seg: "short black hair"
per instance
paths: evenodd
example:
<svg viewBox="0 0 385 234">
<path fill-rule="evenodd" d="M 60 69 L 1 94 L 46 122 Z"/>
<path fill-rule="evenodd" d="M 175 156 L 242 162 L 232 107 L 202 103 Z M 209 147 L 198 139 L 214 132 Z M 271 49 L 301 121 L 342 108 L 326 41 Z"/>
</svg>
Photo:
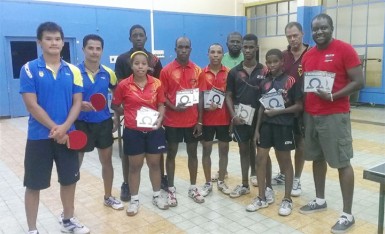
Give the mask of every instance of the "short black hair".
<svg viewBox="0 0 385 234">
<path fill-rule="evenodd" d="M 101 41 L 99 42 L 101 42 L 102 50 L 104 47 L 104 41 L 99 35 L 93 34 L 90 34 L 86 35 L 83 39 L 83 48 L 85 48 L 89 40 Z"/>
<path fill-rule="evenodd" d="M 180 39 L 187 39 L 189 42 L 191 48 L 191 44 L 192 44 L 190 39 L 189 38 L 185 36 L 180 36 L 182 37 L 178 37 L 175 42 L 175 47 L 177 47 L 177 41 Z"/>
<path fill-rule="evenodd" d="M 251 41 L 255 41 L 255 44 L 258 44 L 258 37 L 254 34 L 247 34 L 243 37 L 243 41 L 246 40 Z"/>
<path fill-rule="evenodd" d="M 223 53 L 223 46 L 221 44 L 217 43 L 213 43 L 209 46 L 208 51 L 209 53 L 210 51 L 210 49 L 211 47 L 217 45 L 215 46 L 220 46 L 222 50 Z"/>
<path fill-rule="evenodd" d="M 289 22 L 285 27 L 285 32 L 286 34 L 286 30 L 290 28 L 295 27 L 301 32 L 303 32 L 303 29 L 301 24 L 297 22 Z"/>
<path fill-rule="evenodd" d="M 51 32 L 59 32 L 61 36 L 62 39 L 64 39 L 64 34 L 62 29 L 61 26 L 60 26 L 54 22 L 49 22 L 49 21 L 40 24 L 37 29 L 37 39 L 41 41 L 42 39 L 43 33 L 44 31 Z"/>
<path fill-rule="evenodd" d="M 230 32 L 232 33 L 228 34 L 227 38 L 227 42 L 230 38 L 230 36 L 237 35 L 235 36 L 240 36 L 242 39 L 242 35 L 238 32 Z"/>
<path fill-rule="evenodd" d="M 334 29 L 333 25 L 333 21 L 331 17 L 328 14 L 322 13 L 317 15 L 312 19 L 311 24 L 311 28 L 312 26 L 312 22 L 313 24 L 314 20 L 319 19 L 326 19 L 329 25 L 332 29 Z"/>
<path fill-rule="evenodd" d="M 146 32 L 143 26 L 142 26 L 138 24 L 134 25 L 130 28 L 129 34 L 130 32 L 130 37 L 131 37 L 133 30 L 138 29 L 142 29 L 146 37 Z"/>
<path fill-rule="evenodd" d="M 281 60 L 283 59 L 283 54 L 281 50 L 277 49 L 270 49 L 266 54 L 266 60 L 268 56 L 275 55 Z"/>
</svg>

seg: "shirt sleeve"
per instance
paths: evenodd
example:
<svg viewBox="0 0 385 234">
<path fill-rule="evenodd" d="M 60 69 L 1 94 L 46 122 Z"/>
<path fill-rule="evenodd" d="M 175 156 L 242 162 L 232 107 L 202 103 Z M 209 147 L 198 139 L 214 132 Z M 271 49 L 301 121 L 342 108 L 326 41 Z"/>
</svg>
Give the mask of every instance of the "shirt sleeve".
<svg viewBox="0 0 385 234">
<path fill-rule="evenodd" d="M 112 104 L 120 106 L 122 104 L 123 100 L 123 86 L 124 82 L 119 82 L 115 90 L 113 96 L 111 104 L 112 102 Z"/>
<path fill-rule="evenodd" d="M 119 55 L 117 59 L 115 65 L 115 74 L 118 80 L 119 79 L 123 79 L 127 77 L 124 77 L 124 65 L 125 67 L 124 59 L 122 55 Z"/>
<path fill-rule="evenodd" d="M 35 79 L 30 69 L 29 65 L 30 65 L 28 61 L 21 69 L 20 74 L 20 93 L 36 93 Z"/>
<path fill-rule="evenodd" d="M 73 90 L 73 94 L 78 93 L 82 93 L 83 91 L 83 78 L 81 74 L 81 72 L 79 68 L 69 63 L 67 63 L 73 75 L 73 85 L 74 83 Z"/>
<path fill-rule="evenodd" d="M 161 82 L 159 80 L 159 84 L 157 90 L 157 101 L 158 105 L 160 103 L 165 103 L 165 96 L 163 86 Z"/>
<path fill-rule="evenodd" d="M 228 73 L 227 80 L 226 91 L 229 92 L 231 92 L 233 94 L 235 93 L 234 88 L 235 90 L 235 80 L 234 71 L 233 69 Z"/>
<path fill-rule="evenodd" d="M 157 62 L 156 63 L 156 64 L 154 68 L 154 72 L 153 76 L 157 78 L 160 78 L 160 74 L 162 69 L 163 68 L 160 60 L 156 57 Z"/>
</svg>

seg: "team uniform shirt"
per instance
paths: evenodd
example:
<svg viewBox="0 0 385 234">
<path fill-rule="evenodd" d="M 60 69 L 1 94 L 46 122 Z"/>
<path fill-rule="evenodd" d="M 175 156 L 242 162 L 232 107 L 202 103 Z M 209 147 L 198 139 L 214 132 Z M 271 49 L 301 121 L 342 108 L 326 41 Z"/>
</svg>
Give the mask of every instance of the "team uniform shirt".
<svg viewBox="0 0 385 234">
<path fill-rule="evenodd" d="M 227 67 L 231 69 L 235 67 L 235 66 L 239 64 L 244 60 L 244 56 L 243 53 L 239 53 L 241 54 L 236 58 L 231 57 L 229 53 L 227 53 L 229 52 L 225 53 L 222 60 L 222 64 Z"/>
<path fill-rule="evenodd" d="M 83 84 L 80 70 L 77 67 L 62 60 L 57 73 L 47 66 L 43 56 L 40 57 L 27 63 L 21 68 L 20 75 L 20 93 L 32 93 L 36 94 L 38 105 L 42 107 L 51 119 L 53 121 L 58 125 L 63 124 L 66 120 L 72 107 L 73 101 L 73 95 L 79 93 L 83 93 Z M 50 130 L 38 121 L 30 114 L 28 122 L 28 140 L 38 140 L 49 139 L 49 134 Z M 74 126 L 71 126 L 70 130 L 74 130 Z"/>
<path fill-rule="evenodd" d="M 264 80 L 268 70 L 264 65 L 258 63 L 250 75 L 244 70 L 243 66 L 243 62 L 231 69 L 228 75 L 227 81 L 227 85 L 226 90 L 232 93 L 232 99 L 234 105 L 238 105 L 241 103 L 246 105 L 250 105 L 252 107 L 257 111 L 260 105 L 259 98 L 260 100 L 260 83 Z"/>
<path fill-rule="evenodd" d="M 137 51 L 133 49 L 131 49 L 131 50 L 118 56 L 115 66 L 115 71 L 116 75 L 119 80 L 127 78 L 133 73 L 131 66 L 130 58 L 133 53 Z M 149 59 L 149 63 L 148 74 L 154 77 L 159 78 L 160 74 L 160 72 L 162 69 L 162 65 L 158 57 L 157 57 L 151 53 L 144 49 L 143 51 L 146 53 Z"/>
<path fill-rule="evenodd" d="M 205 82 L 203 77 L 199 77 L 201 70 L 197 65 L 190 61 L 188 63 L 186 66 L 183 66 L 175 60 L 163 68 L 161 72 L 160 79 L 164 87 L 165 96 L 174 106 L 176 103 L 176 93 L 181 90 L 199 88 L 199 92 L 206 90 Z M 166 106 L 165 120 L 164 118 L 163 125 L 165 126 L 177 128 L 185 128 L 192 127 L 197 124 L 198 118 L 198 104 L 194 104 L 194 105 L 181 112 L 177 112 Z"/>
<path fill-rule="evenodd" d="M 302 60 L 303 72 L 317 71 L 315 70 L 331 72 L 336 74 L 332 91 L 334 93 L 345 87 L 350 81 L 347 72 L 350 69 L 359 66 L 361 62 L 358 55 L 352 46 L 342 41 L 334 39 L 325 50 L 320 50 L 316 47 L 314 47 L 305 54 Z M 305 111 L 312 115 L 325 115 L 341 113 L 348 113 L 350 109 L 349 97 L 348 96 L 337 99 L 332 102 L 328 100 L 324 100 L 312 93 L 307 93 L 305 100 Z"/>
<path fill-rule="evenodd" d="M 310 45 L 304 44 L 306 48 L 297 60 L 296 61 L 293 54 L 290 50 L 291 48 L 289 45 L 287 49 L 283 51 L 284 67 L 283 71 L 287 74 L 295 78 L 297 82 L 299 81 L 302 76 L 303 73 L 301 61 L 305 53 L 312 47 L 308 46 Z"/>
<path fill-rule="evenodd" d="M 201 79 L 205 80 L 207 90 L 212 90 L 210 89 L 215 88 L 224 92 L 226 91 L 227 77 L 229 69 L 223 65 L 216 75 L 210 71 L 209 65 L 203 69 L 200 75 Z M 221 126 L 230 124 L 230 115 L 226 104 L 224 102 L 222 108 L 218 108 L 213 111 L 203 111 L 203 125 L 208 126 Z"/>
<path fill-rule="evenodd" d="M 147 82 L 143 90 L 135 83 L 133 75 L 132 75 L 126 79 L 122 80 L 117 86 L 112 100 L 112 104 L 120 106 L 123 105 L 124 113 L 124 123 L 125 127 L 131 129 L 141 131 L 151 131 L 154 129 L 150 128 L 137 127 L 137 120 L 136 122 L 137 111 L 141 109 L 141 107 L 146 107 L 157 111 L 159 104 L 163 104 L 165 101 L 164 93 L 162 84 L 159 80 L 147 74 Z"/>
<path fill-rule="evenodd" d="M 285 103 L 285 108 L 289 107 L 295 104 L 295 100 L 296 101 L 302 98 L 303 94 L 300 86 L 300 82 L 296 82 L 295 78 L 286 74 L 287 73 L 283 73 L 274 79 L 270 74 L 267 75 L 265 80 L 261 83 L 261 95 L 268 93 L 273 88 L 278 91 L 280 90 L 283 92 L 282 96 Z M 295 114 L 293 113 L 284 113 L 286 114 L 275 115 L 277 116 L 269 117 L 264 113 L 262 121 L 265 122 L 278 125 L 282 125 L 291 126 L 295 122 L 293 122 Z"/>
<path fill-rule="evenodd" d="M 90 73 L 87 72 L 85 67 L 84 62 L 78 65 L 81 72 L 83 80 L 83 86 L 84 90 L 83 95 L 83 101 L 90 102 L 90 97 L 94 94 L 98 93 L 102 93 L 107 100 L 108 97 L 108 89 L 114 89 L 117 83 L 117 79 L 114 71 L 107 67 L 103 65 L 99 65 L 99 72 L 94 76 Z M 79 120 L 92 123 L 98 123 L 110 118 L 111 118 L 111 114 L 108 105 L 106 105 L 103 110 L 99 111 L 80 112 L 78 119 Z"/>
</svg>

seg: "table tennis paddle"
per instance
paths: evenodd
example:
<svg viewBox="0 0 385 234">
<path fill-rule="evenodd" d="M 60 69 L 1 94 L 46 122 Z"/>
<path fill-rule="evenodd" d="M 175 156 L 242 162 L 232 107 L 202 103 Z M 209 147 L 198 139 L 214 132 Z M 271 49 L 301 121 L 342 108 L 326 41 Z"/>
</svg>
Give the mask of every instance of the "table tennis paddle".
<svg viewBox="0 0 385 234">
<path fill-rule="evenodd" d="M 106 100 L 105 96 L 101 93 L 95 93 L 90 97 L 90 101 L 92 105 L 95 109 L 96 111 L 100 111 L 104 109 L 106 104 Z"/>
<path fill-rule="evenodd" d="M 79 130 L 75 130 L 68 133 L 67 147 L 70 149 L 75 150 L 79 150 L 83 148 L 87 143 L 87 135 L 82 131 Z"/>
</svg>

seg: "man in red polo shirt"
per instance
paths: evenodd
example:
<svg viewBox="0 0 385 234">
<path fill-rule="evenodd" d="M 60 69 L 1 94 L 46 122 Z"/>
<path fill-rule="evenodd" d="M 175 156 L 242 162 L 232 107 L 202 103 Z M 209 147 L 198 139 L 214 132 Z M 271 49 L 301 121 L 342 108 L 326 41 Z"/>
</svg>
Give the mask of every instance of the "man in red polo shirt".
<svg viewBox="0 0 385 234">
<path fill-rule="evenodd" d="M 308 93 L 305 98 L 305 112 L 304 116 L 305 128 L 305 159 L 313 161 L 313 172 L 316 194 L 316 198 L 304 206 L 300 208 L 300 213 L 307 214 L 327 209 L 327 204 L 325 198 L 325 184 L 327 168 L 328 163 L 330 167 L 338 169 L 341 190 L 343 201 L 343 212 L 336 223 L 331 230 L 332 233 L 343 233 L 353 226 L 355 222 L 352 212 L 352 207 L 354 188 L 354 172 L 349 160 L 353 157 L 353 151 L 350 118 L 350 110 L 349 95 L 359 90 L 364 86 L 364 82 L 361 62 L 356 52 L 352 46 L 342 41 L 333 38 L 333 22 L 330 16 L 326 14 L 319 14 L 313 18 L 311 25 L 313 39 L 316 43 L 316 47 L 314 47 L 306 53 L 302 60 L 303 72 L 329 72 L 330 76 L 335 75 L 334 84 L 330 93 L 322 90 L 318 89 L 313 93 Z"/>
<path fill-rule="evenodd" d="M 218 190 L 227 195 L 232 191 L 227 186 L 224 181 L 227 168 L 228 160 L 229 142 L 232 140 L 229 133 L 230 115 L 227 107 L 224 101 L 224 95 L 226 90 L 227 78 L 229 69 L 221 63 L 223 56 L 223 48 L 219 43 L 215 43 L 210 46 L 208 51 L 210 62 L 208 66 L 204 68 L 200 76 L 204 78 L 208 91 L 207 99 L 212 96 L 212 101 L 211 105 L 204 108 L 203 117 L 203 139 L 202 144 L 203 148 L 202 157 L 202 164 L 205 176 L 206 182 L 202 189 L 201 194 L 206 197 L 212 190 L 211 173 L 211 155 L 214 136 L 218 141 L 219 164 L 219 168 L 217 182 Z M 223 92 L 223 97 L 218 91 L 216 90 Z M 215 91 L 214 96 L 209 93 Z M 204 99 L 205 104 L 208 100 Z"/>
<path fill-rule="evenodd" d="M 199 78 L 201 70 L 198 66 L 189 60 L 191 49 L 191 42 L 189 38 L 185 37 L 181 37 L 176 40 L 175 52 L 177 56 L 175 60 L 166 66 L 161 72 L 160 78 L 164 87 L 166 102 L 166 109 L 165 118 L 163 124 L 166 129 L 166 138 L 168 145 L 166 164 L 166 169 L 169 182 L 168 195 L 168 202 L 171 207 L 177 206 L 176 191 L 174 185 L 175 163 L 175 158 L 178 151 L 179 142 L 186 142 L 188 158 L 188 167 L 190 175 L 190 181 L 191 185 L 188 194 L 195 202 L 200 203 L 205 202 L 196 185 L 197 169 L 198 164 L 197 153 L 197 145 L 202 133 L 202 96 L 199 91 L 205 90 L 205 85 L 204 80 Z M 177 96 L 181 96 L 182 91 L 188 91 L 193 89 L 198 90 L 198 94 L 200 103 L 191 105 L 186 103 L 180 103 L 183 99 L 177 100 Z M 188 97 L 186 102 L 192 101 Z M 197 99 L 196 94 L 194 99 Z"/>
</svg>

